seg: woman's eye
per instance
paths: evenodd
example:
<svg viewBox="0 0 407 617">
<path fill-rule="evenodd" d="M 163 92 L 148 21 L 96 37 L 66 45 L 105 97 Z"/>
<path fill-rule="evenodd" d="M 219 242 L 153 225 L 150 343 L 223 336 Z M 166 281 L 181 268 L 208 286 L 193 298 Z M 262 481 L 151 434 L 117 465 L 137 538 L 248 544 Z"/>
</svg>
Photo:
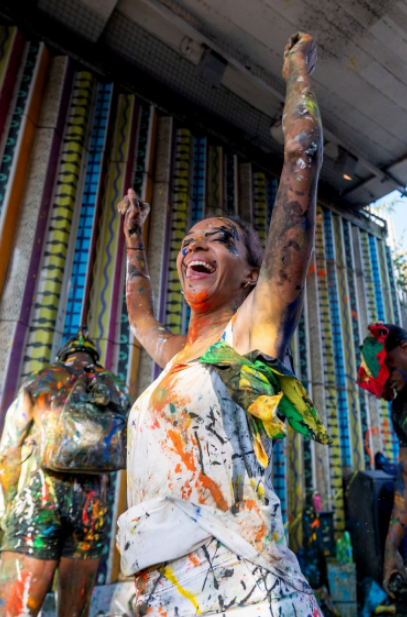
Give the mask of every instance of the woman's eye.
<svg viewBox="0 0 407 617">
<path fill-rule="evenodd" d="M 230 243 L 234 244 L 233 239 L 228 235 L 222 232 L 216 238 L 215 236 L 215 241 L 222 242 L 220 243 L 226 244 L 230 244 Z"/>
</svg>

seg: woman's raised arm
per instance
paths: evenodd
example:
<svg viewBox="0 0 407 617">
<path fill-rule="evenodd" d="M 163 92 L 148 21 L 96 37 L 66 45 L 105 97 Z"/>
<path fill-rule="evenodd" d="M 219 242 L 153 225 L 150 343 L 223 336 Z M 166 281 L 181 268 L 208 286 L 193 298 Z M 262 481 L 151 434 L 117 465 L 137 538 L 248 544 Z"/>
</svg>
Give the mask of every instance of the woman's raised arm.
<svg viewBox="0 0 407 617">
<path fill-rule="evenodd" d="M 128 312 L 131 331 L 155 362 L 162 367 L 177 353 L 181 350 L 187 337 L 173 334 L 155 318 L 153 307 L 153 297 L 148 270 L 146 253 L 144 245 L 142 229 L 150 209 L 149 205 L 139 200 L 133 189 L 129 189 L 127 195 L 118 206 L 119 211 L 125 215 L 124 230 L 126 241 L 127 263 L 126 295 Z"/>
<path fill-rule="evenodd" d="M 299 319 L 302 310 L 304 282 L 309 266 L 314 240 L 316 200 L 319 173 L 322 162 L 323 140 L 320 115 L 310 79 L 316 60 L 316 46 L 312 37 L 306 34 L 299 33 L 290 38 L 284 53 L 283 76 L 287 83 L 287 90 L 283 118 L 283 126 L 285 138 L 284 163 L 278 193 L 272 215 L 267 244 L 257 286 L 242 307 L 236 323 L 236 334 L 244 336 L 244 327 L 249 333 L 246 342 L 250 349 L 259 349 L 275 357 L 283 357 Z"/>
</svg>

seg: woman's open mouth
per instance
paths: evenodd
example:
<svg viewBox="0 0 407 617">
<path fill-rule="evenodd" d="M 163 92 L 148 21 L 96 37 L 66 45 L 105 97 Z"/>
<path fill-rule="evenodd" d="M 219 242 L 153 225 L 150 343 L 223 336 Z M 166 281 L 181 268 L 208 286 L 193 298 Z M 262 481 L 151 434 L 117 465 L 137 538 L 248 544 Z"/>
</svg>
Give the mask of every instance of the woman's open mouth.
<svg viewBox="0 0 407 617">
<path fill-rule="evenodd" d="M 216 267 L 208 262 L 200 260 L 193 260 L 187 264 L 186 271 L 186 278 L 189 280 L 197 280 L 205 278 L 212 275 L 216 271 Z"/>
</svg>

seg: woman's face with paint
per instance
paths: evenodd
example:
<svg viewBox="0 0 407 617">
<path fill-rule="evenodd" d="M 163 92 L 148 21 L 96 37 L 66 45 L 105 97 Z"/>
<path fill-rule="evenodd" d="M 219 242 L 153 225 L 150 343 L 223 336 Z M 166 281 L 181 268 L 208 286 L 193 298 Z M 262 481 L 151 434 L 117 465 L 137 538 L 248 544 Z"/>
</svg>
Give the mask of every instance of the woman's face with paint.
<svg viewBox="0 0 407 617">
<path fill-rule="evenodd" d="M 407 382 L 407 341 L 401 341 L 400 345 L 388 353 L 386 359 L 386 364 L 390 372 L 389 384 L 391 388 L 399 392 L 406 386 Z"/>
<path fill-rule="evenodd" d="M 184 238 L 177 259 L 177 268 L 186 301 L 196 312 L 202 312 L 235 302 L 239 306 L 246 296 L 250 285 L 257 280 L 258 270 L 249 265 L 246 259 L 246 249 L 243 239 L 243 231 L 233 221 L 220 217 L 204 219 L 192 227 L 190 231 Z"/>
</svg>

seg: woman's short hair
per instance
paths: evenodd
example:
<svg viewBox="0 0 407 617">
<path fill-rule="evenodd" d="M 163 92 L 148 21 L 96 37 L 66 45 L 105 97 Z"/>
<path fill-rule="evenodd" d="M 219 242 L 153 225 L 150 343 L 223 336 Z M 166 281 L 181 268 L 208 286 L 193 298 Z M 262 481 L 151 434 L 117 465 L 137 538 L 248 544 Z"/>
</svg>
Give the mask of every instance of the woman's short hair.
<svg viewBox="0 0 407 617">
<path fill-rule="evenodd" d="M 231 214 L 225 214 L 206 214 L 202 220 L 213 218 L 222 218 L 231 221 L 237 225 L 243 233 L 242 237 L 246 250 L 246 258 L 249 265 L 260 269 L 263 257 L 263 251 L 258 233 L 257 232 L 250 223 L 241 218 L 240 216 Z"/>
</svg>

